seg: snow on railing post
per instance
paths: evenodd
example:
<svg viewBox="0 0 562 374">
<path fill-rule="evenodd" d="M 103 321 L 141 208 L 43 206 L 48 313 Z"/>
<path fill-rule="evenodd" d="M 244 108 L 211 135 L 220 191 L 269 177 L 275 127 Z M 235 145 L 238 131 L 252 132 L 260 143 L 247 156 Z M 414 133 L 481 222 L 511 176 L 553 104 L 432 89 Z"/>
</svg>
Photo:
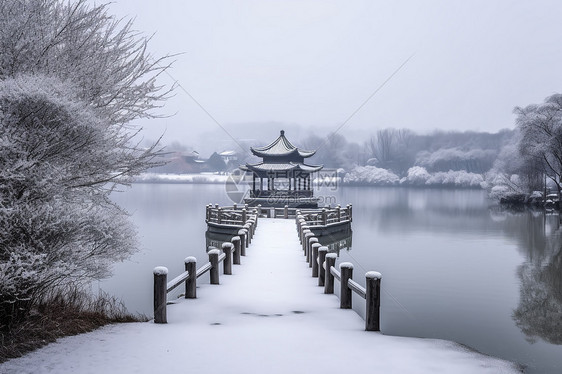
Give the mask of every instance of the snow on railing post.
<svg viewBox="0 0 562 374">
<path fill-rule="evenodd" d="M 380 291 L 382 275 L 377 272 L 371 271 L 366 273 L 366 304 L 365 327 L 365 331 L 380 331 Z"/>
<path fill-rule="evenodd" d="M 238 236 L 234 236 L 231 240 L 231 241 L 234 246 L 234 251 L 233 262 L 236 266 L 241 264 L 241 238 Z"/>
<path fill-rule="evenodd" d="M 327 225 L 327 212 L 325 208 L 323 208 L 322 211 L 321 215 L 322 219 L 322 225 L 325 226 Z"/>
<path fill-rule="evenodd" d="M 318 253 L 319 249 L 322 245 L 317 242 L 312 244 L 312 260 L 311 258 L 312 266 L 312 277 L 318 277 L 319 270 L 318 257 Z"/>
<path fill-rule="evenodd" d="M 243 208 L 242 211 L 242 224 L 243 226 L 246 222 L 247 218 L 247 212 L 246 208 Z"/>
<path fill-rule="evenodd" d="M 326 262 L 325 273 L 325 278 L 324 293 L 327 294 L 333 294 L 334 292 L 334 277 L 330 271 L 331 267 L 335 266 L 336 259 L 337 255 L 334 253 L 328 253 L 325 258 Z"/>
<path fill-rule="evenodd" d="M 232 243 L 226 242 L 222 244 L 222 249 L 226 256 L 225 257 L 223 265 L 223 273 L 226 275 L 231 275 L 232 273 L 232 255 L 233 249 L 234 247 Z"/>
<path fill-rule="evenodd" d="M 211 247 L 212 249 L 208 251 L 209 261 L 211 265 L 210 274 L 210 283 L 216 285 L 214 284 L 219 284 L 219 258 L 220 252 L 217 248 L 213 247 Z"/>
<path fill-rule="evenodd" d="M 308 246 L 310 238 L 311 238 L 315 235 L 309 230 L 304 235 L 303 246 L 304 254 L 306 257 L 307 263 L 309 260 L 309 246 Z"/>
<path fill-rule="evenodd" d="M 237 204 L 235 203 L 233 203 L 233 210 L 237 211 L 235 210 L 237 210 Z"/>
<path fill-rule="evenodd" d="M 318 249 L 318 286 L 324 286 L 325 276 L 324 261 L 325 263 L 327 252 L 328 254 L 328 247 L 324 246 L 323 246 Z"/>
<path fill-rule="evenodd" d="M 195 257 L 189 257 L 185 258 L 184 262 L 185 266 L 185 270 L 189 273 L 189 275 L 185 282 L 185 299 L 196 299 L 197 267 L 197 261 Z"/>
<path fill-rule="evenodd" d="M 167 279 L 168 269 L 165 267 L 159 267 L 161 266 L 153 268 L 154 282 L 154 323 L 167 323 L 166 307 L 167 285 Z"/>
<path fill-rule="evenodd" d="M 247 232 L 245 229 L 241 229 L 238 231 L 238 235 L 240 238 L 240 254 L 241 256 L 245 256 L 246 254 L 246 238 Z"/>
<path fill-rule="evenodd" d="M 284 208 L 284 219 L 288 219 L 288 205 L 285 205 Z"/>
<path fill-rule="evenodd" d="M 257 208 L 258 215 L 261 215 L 262 213 L 261 209 L 262 207 L 260 203 L 259 205 L 258 203 Z"/>
<path fill-rule="evenodd" d="M 312 259 L 313 255 L 312 252 L 312 248 L 313 244 L 318 243 L 318 238 L 314 237 L 311 237 L 308 241 L 307 260 L 310 269 L 311 267 L 312 269 Z"/>
<path fill-rule="evenodd" d="M 348 262 L 340 263 L 340 271 L 341 275 L 340 284 L 340 309 L 352 309 L 352 291 L 348 284 L 348 280 L 352 279 L 353 271 L 353 264 Z"/>
</svg>

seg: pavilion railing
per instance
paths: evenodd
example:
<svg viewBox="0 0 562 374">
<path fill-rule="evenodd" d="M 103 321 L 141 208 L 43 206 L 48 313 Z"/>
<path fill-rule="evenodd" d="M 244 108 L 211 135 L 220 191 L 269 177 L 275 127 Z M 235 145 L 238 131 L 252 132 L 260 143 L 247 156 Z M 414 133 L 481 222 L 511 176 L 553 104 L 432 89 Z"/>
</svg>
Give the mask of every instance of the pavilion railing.
<svg viewBox="0 0 562 374">
<path fill-rule="evenodd" d="M 332 207 L 317 209 L 297 209 L 296 216 L 300 216 L 305 221 L 305 225 L 312 226 L 327 226 L 327 225 L 345 222 L 352 222 L 352 205 L 348 204 L 344 209 L 339 204 L 334 208 L 330 208 Z"/>
<path fill-rule="evenodd" d="M 206 223 L 212 222 L 212 223 L 228 225 L 243 226 L 251 220 L 256 221 L 258 216 L 258 210 L 255 208 L 249 208 L 247 204 L 243 205 L 223 206 L 208 204 L 206 207 Z"/>
</svg>

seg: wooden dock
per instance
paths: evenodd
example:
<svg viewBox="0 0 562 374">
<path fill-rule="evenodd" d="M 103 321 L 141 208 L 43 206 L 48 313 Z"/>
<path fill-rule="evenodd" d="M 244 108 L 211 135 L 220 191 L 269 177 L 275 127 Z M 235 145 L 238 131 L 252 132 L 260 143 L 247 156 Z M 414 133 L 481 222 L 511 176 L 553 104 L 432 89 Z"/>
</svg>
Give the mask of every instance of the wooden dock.
<svg viewBox="0 0 562 374">
<path fill-rule="evenodd" d="M 159 323 L 167 323 L 167 303 L 166 296 L 168 292 L 185 283 L 185 299 L 197 298 L 197 284 L 200 277 L 209 271 L 210 283 L 216 285 L 220 284 L 220 265 L 222 261 L 223 275 L 233 275 L 233 265 L 242 265 L 242 257 L 246 261 L 247 248 L 251 243 L 254 249 L 253 254 L 261 257 L 261 265 L 249 270 L 254 280 L 247 294 L 254 295 L 255 288 L 264 287 L 269 290 L 277 301 L 285 304 L 299 292 L 289 291 L 287 284 L 294 284 L 287 269 L 291 268 L 286 259 L 288 253 L 301 249 L 301 254 L 311 271 L 311 277 L 316 279 L 316 286 L 322 288 L 324 294 L 333 294 L 336 280 L 339 281 L 340 309 L 352 309 L 352 292 L 366 300 L 365 309 L 365 329 L 369 331 L 380 331 L 380 287 L 381 275 L 376 272 L 369 272 L 365 274 L 366 289 L 353 280 L 353 264 L 343 263 L 336 269 L 336 253 L 329 253 L 328 247 L 322 245 L 309 228 L 315 224 L 326 224 L 327 211 L 323 209 L 320 213 L 324 218 L 308 213 L 301 214 L 298 209 L 294 215 L 294 219 L 289 219 L 286 208 L 282 219 L 259 219 L 259 214 L 253 214 L 246 224 L 242 219 L 243 228 L 228 242 L 221 243 L 222 254 L 218 248 L 208 248 L 209 261 L 197 268 L 197 260 L 191 256 L 185 259 L 185 271 L 168 282 L 167 268 L 157 266 L 154 270 L 154 322 Z M 224 215 L 223 209 L 217 206 L 214 214 L 208 206 L 206 217 L 208 223 L 211 216 L 218 217 L 217 221 L 221 224 L 222 217 L 229 217 L 226 224 L 232 225 L 232 214 L 239 214 L 235 207 Z M 350 214 L 341 214 L 337 206 L 337 220 L 341 221 L 343 216 L 350 224 Z M 257 243 L 253 242 L 257 231 L 258 221 L 260 228 Z M 243 217 L 247 216 L 246 209 L 243 209 Z"/>
</svg>

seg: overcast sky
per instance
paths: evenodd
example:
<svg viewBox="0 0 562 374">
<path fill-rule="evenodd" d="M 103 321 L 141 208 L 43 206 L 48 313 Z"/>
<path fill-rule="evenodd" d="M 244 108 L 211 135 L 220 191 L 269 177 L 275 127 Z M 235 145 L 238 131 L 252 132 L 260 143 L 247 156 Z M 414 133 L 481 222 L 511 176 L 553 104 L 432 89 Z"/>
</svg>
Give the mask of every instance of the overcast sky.
<svg viewBox="0 0 562 374">
<path fill-rule="evenodd" d="M 110 9 L 115 15 L 135 17 L 135 28 L 147 34 L 154 34 L 150 49 L 156 55 L 179 53 L 169 74 L 213 117 L 230 133 L 237 137 L 237 129 L 252 123 L 259 131 L 271 126 L 271 140 L 277 135 L 280 126 L 300 125 L 327 132 L 333 131 L 351 116 L 392 74 L 397 72 L 343 127 L 341 134 L 366 134 L 385 127 L 408 128 L 424 133 L 433 129 L 495 131 L 514 126 L 513 106 L 541 102 L 547 96 L 562 90 L 562 1 L 499 1 L 452 0 L 434 1 L 411 0 L 397 1 L 253 1 L 115 0 Z M 166 131 L 166 140 L 177 139 L 186 144 L 197 135 L 221 129 L 186 93 L 179 89 L 163 111 L 175 115 L 170 118 L 142 123 L 149 138 Z M 163 77 L 163 83 L 173 83 L 171 77 Z"/>
</svg>

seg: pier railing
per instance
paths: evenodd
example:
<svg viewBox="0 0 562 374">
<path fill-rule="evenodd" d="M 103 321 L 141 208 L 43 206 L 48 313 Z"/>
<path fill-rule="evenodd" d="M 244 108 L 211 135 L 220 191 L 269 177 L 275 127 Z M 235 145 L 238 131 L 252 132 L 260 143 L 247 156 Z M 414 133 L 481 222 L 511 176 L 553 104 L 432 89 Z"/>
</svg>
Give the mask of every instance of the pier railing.
<svg viewBox="0 0 562 374">
<path fill-rule="evenodd" d="M 352 205 L 348 204 L 344 209 L 339 205 L 333 208 L 332 207 L 316 209 L 297 209 L 296 215 L 305 220 L 307 225 L 312 226 L 326 226 L 331 224 L 347 222 L 352 222 Z"/>
<path fill-rule="evenodd" d="M 258 210 L 254 208 L 249 208 L 247 204 L 243 205 L 239 205 L 235 204 L 231 206 L 223 206 L 208 204 L 206 207 L 206 223 L 210 222 L 218 224 L 242 226 L 247 223 L 248 220 L 253 218 L 257 220 Z"/>
<path fill-rule="evenodd" d="M 337 255 L 334 253 L 328 253 L 328 248 L 321 245 L 310 229 L 309 221 L 305 220 L 304 214 L 298 214 L 296 218 L 296 225 L 303 251 L 310 268 L 312 269 L 312 276 L 318 278 L 318 286 L 324 286 L 324 294 L 333 294 L 335 279 L 340 282 L 340 308 L 345 309 L 352 309 L 352 293 L 354 292 L 361 297 L 366 300 L 365 323 L 365 330 L 370 331 L 380 331 L 380 288 L 382 276 L 379 272 L 370 271 L 365 274 L 365 288 L 353 280 L 353 264 L 346 262 L 339 264 L 339 271 L 335 266 Z"/>
<path fill-rule="evenodd" d="M 214 247 L 210 247 L 208 251 L 209 261 L 197 269 L 197 261 L 195 257 L 188 257 L 184 260 L 185 266 L 185 271 L 168 282 L 168 268 L 160 266 L 153 269 L 154 281 L 154 323 L 167 323 L 167 293 L 185 283 L 185 298 L 190 299 L 196 298 L 197 279 L 209 272 L 210 276 L 210 284 L 219 284 L 219 265 L 223 262 L 223 273 L 226 275 L 232 275 L 232 264 L 239 265 L 241 262 L 241 256 L 245 256 L 247 248 L 251 242 L 255 232 L 257 221 L 253 219 L 250 219 L 245 222 L 246 227 L 239 230 L 237 236 L 232 237 L 231 241 L 222 244 L 222 252 L 218 249 Z"/>
</svg>

